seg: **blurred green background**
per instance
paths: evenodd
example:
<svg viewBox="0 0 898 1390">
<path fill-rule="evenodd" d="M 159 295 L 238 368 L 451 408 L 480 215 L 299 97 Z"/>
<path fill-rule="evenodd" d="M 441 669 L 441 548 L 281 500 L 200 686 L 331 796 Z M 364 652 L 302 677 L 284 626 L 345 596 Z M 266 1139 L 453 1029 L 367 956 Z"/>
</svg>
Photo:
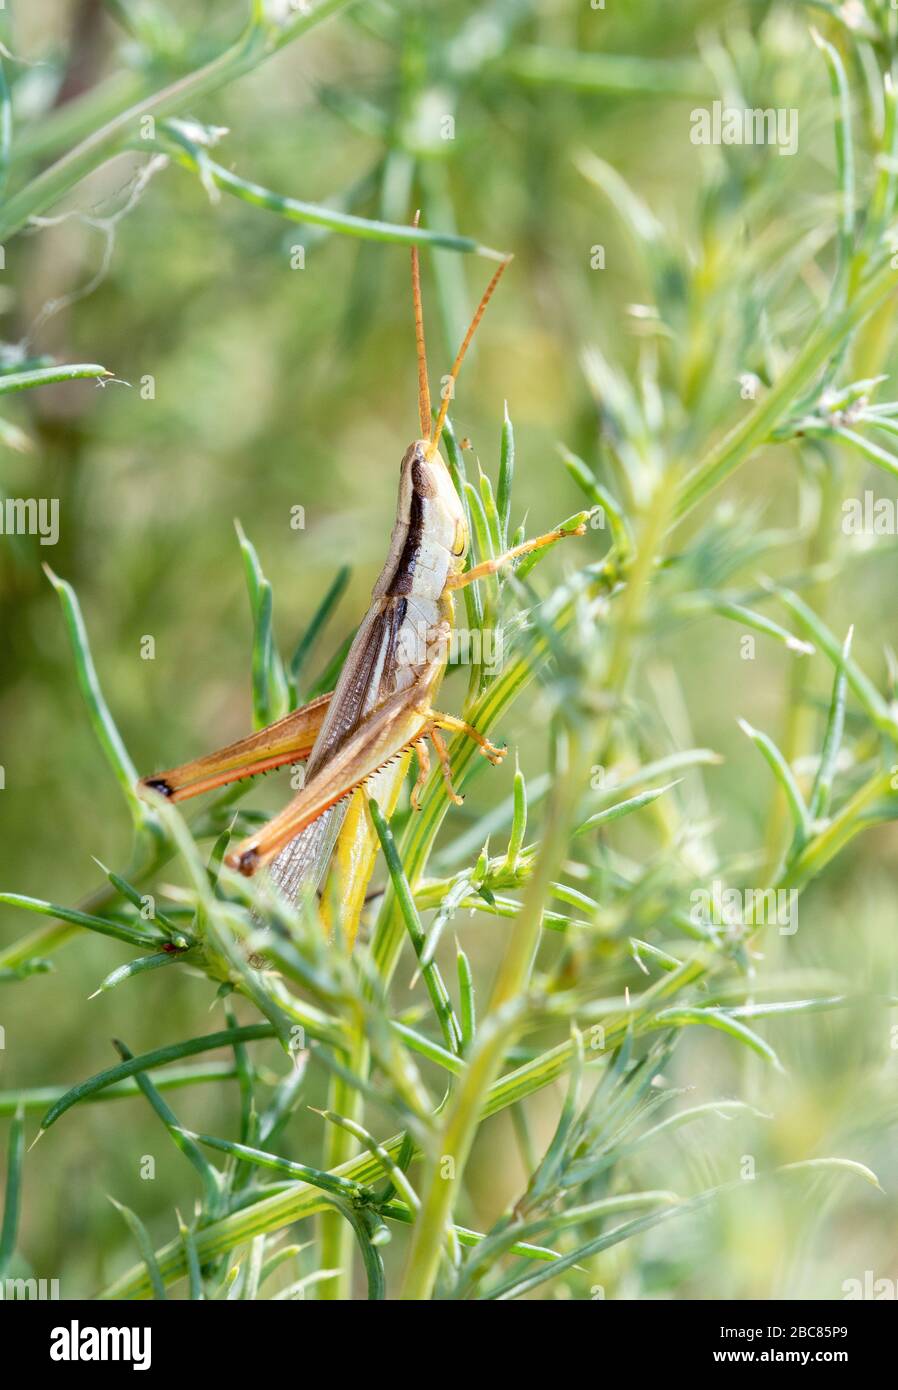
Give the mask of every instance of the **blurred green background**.
<svg viewBox="0 0 898 1390">
<path fill-rule="evenodd" d="M 233 521 L 239 517 L 274 586 L 278 637 L 289 652 L 340 564 L 352 563 L 352 580 L 317 657 L 321 665 L 362 614 L 386 549 L 402 452 L 418 430 L 407 251 L 306 229 L 205 189 L 194 175 L 172 166 L 155 173 L 138 204 L 116 223 L 102 282 L 66 304 L 103 266 L 104 233 L 76 217 L 19 236 L 8 246 L 0 293 L 5 341 L 68 360 L 101 362 L 119 379 L 99 389 L 90 381 L 29 393 L 7 412 L 36 442 L 31 455 L 2 450 L 0 474 L 7 495 L 59 497 L 62 532 L 54 549 L 30 539 L 0 542 L 0 763 L 0 888 L 72 904 L 99 881 L 92 854 L 111 867 L 126 863 L 130 833 L 120 794 L 97 751 L 80 698 L 57 600 L 39 567 L 44 560 L 77 588 L 104 692 L 137 767 L 149 772 L 228 741 L 250 728 L 250 624 Z M 215 157 L 245 178 L 304 200 L 349 199 L 353 211 L 404 223 L 420 205 L 425 226 L 456 230 L 515 255 L 459 387 L 453 420 L 487 470 L 494 470 L 504 400 L 517 436 L 515 513 L 538 531 L 582 505 L 554 450 L 562 439 L 602 472 L 596 403 L 581 356 L 592 345 L 626 373 L 635 372 L 640 340 L 626 306 L 646 300 L 645 278 L 625 227 L 576 163 L 584 149 L 605 158 L 645 200 L 674 244 L 707 275 L 703 352 L 730 394 L 721 430 L 740 401 L 727 295 L 744 242 L 775 227 L 783 245 L 804 235 L 834 197 L 828 78 L 808 33 L 812 7 L 704 0 L 577 3 L 399 4 L 363 1 L 189 112 L 226 130 Z M 705 1123 L 641 1158 L 643 1186 L 674 1189 L 739 1175 L 746 1154 L 762 1167 L 830 1152 L 875 1168 L 886 1194 L 853 1181 L 747 1188 L 700 1216 L 677 1221 L 597 1262 L 593 1280 L 612 1297 L 840 1297 L 842 1281 L 870 1271 L 898 1280 L 897 1052 L 886 1011 L 864 1005 L 768 1028 L 789 1075 L 772 1079 L 714 1035 L 685 1038 L 674 1078 L 695 1096 L 742 1095 L 774 1118 Z M 21 1250 L 37 1275 L 61 1278 L 64 1296 L 87 1296 L 135 1256 L 106 1192 L 136 1208 L 160 1242 L 173 1234 L 171 1212 L 194 1180 L 139 1099 L 72 1111 L 29 1157 Z M 114 942 L 80 938 L 59 954 L 54 974 L 2 989 L 0 1089 L 74 1082 L 115 1060 L 108 1039 L 120 1035 L 135 1052 L 215 1027 L 204 982 L 164 971 L 88 1003 L 87 996 L 128 951 Z M 155 37 L 152 56 L 121 28 L 112 4 L 32 0 L 11 6 L 11 50 L 32 64 L 20 77 L 23 109 L 63 114 L 87 89 L 149 68 L 158 86 L 226 46 L 247 16 L 243 0 L 126 3 Z M 767 771 L 734 723 L 739 716 L 776 733 L 795 656 L 759 640 L 756 661 L 741 661 L 738 628 L 707 622 L 658 636 L 653 665 L 677 670 L 694 739 L 727 757 L 706 779 L 709 813 L 728 852 L 763 844 L 771 800 Z M 771 962 L 830 973 L 852 991 L 895 992 L 895 828 L 871 831 L 802 899 L 800 932 L 765 944 Z M 707 54 L 721 34 L 762 103 L 801 108 L 800 152 L 791 160 L 756 151 L 728 181 L 688 139 L 690 109 L 718 91 Z M 896 641 L 894 543 L 851 558 L 829 614 L 835 632 L 855 621 L 857 657 L 881 681 L 884 644 Z M 493 267 L 489 260 L 437 251 L 422 258 L 432 381 L 447 371 L 463 326 Z M 508 1120 L 492 1121 L 470 1167 L 470 1224 L 483 1229 L 516 1194 L 521 1172 Z M 795 526 L 801 498 L 791 455 L 768 453 L 728 488 L 738 510 L 757 505 L 765 526 Z M 567 70 L 536 81 L 526 55 L 537 47 L 575 55 L 619 55 L 647 63 L 616 91 Z M 106 218 L 123 208 L 142 155 L 117 158 L 59 207 Z M 238 1108 L 234 1087 L 199 1087 L 175 1099 L 185 1122 L 206 1132 L 229 1133 Z M 525 702 L 503 732 L 529 773 L 544 767 L 542 734 Z M 501 950 L 501 923 L 473 918 L 459 930 L 486 978 Z M 509 792 L 509 770 L 481 780 L 456 824 Z M 314 1162 L 321 1130 L 314 1116 L 299 1123 L 289 1148 Z M 32 920 L 2 909 L 0 943 L 28 931 Z M 269 778 L 255 804 L 280 805 L 285 790 Z M 710 199 L 723 204 L 710 242 L 702 219 Z M 558 1096 L 538 1096 L 533 1113 L 548 1125 Z M 142 1154 L 156 1155 L 156 1181 L 140 1181 Z M 813 689 L 826 700 L 829 672 L 820 661 Z M 797 548 L 783 556 L 787 574 L 805 563 Z M 605 247 L 605 270 L 590 268 L 593 246 Z M 305 529 L 290 527 L 293 507 L 305 508 Z M 140 657 L 144 637 L 155 638 L 155 660 Z"/>
</svg>

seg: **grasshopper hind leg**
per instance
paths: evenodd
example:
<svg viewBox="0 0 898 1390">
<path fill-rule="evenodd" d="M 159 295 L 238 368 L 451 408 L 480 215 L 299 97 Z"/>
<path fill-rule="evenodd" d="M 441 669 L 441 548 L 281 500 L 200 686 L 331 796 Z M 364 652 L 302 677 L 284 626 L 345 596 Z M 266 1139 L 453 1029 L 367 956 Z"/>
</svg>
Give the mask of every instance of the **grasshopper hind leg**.
<svg viewBox="0 0 898 1390">
<path fill-rule="evenodd" d="M 331 698 L 328 693 L 289 714 L 275 723 L 212 753 L 141 780 L 137 785 L 138 791 L 150 790 L 177 802 L 286 765 L 302 762 L 308 757 L 323 723 Z"/>
</svg>

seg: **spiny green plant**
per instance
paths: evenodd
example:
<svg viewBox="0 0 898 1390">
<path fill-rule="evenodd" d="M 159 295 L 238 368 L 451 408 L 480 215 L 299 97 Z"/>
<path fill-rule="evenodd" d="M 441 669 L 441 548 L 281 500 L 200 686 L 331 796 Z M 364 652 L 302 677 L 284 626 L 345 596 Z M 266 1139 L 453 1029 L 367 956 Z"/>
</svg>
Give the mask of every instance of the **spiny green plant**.
<svg viewBox="0 0 898 1390">
<path fill-rule="evenodd" d="M 584 152 L 578 167 L 624 217 L 641 258 L 650 305 L 637 381 L 593 347 L 582 362 L 601 414 L 603 451 L 596 469 L 565 447 L 560 461 L 583 492 L 605 551 L 550 583 L 556 560 L 535 556 L 464 597 L 469 631 L 504 634 L 502 669 L 471 663 L 462 713 L 484 733 L 500 729 L 530 685 L 544 714 L 551 768 L 536 780 L 522 748 L 511 797 L 456 832 L 436 769 L 414 814 L 405 800 L 391 819 L 368 804 L 384 858 L 361 944 L 347 952 L 337 903 L 330 937 L 312 900 L 294 907 L 222 866 L 229 839 L 259 822 L 237 788 L 186 820 L 171 806 L 148 806 L 134 794 L 136 773 L 102 693 L 74 589 L 53 573 L 90 719 L 133 821 L 134 856 L 76 909 L 6 891 L 0 900 L 50 922 L 0 953 L 4 981 L 24 980 L 84 929 L 124 942 L 139 953 L 98 987 L 140 989 L 130 977 L 160 968 L 196 971 L 210 980 L 225 1026 L 135 1056 L 118 1041 L 119 1062 L 75 1086 L 0 1094 L 0 1110 L 12 1114 L 0 1274 L 13 1259 L 24 1162 L 24 1115 L 37 1114 L 44 1135 L 73 1108 L 142 1095 L 200 1181 L 198 1208 L 159 1250 L 136 1213 L 123 1211 L 141 1258 L 103 1294 L 164 1297 L 179 1280 L 188 1297 L 348 1296 L 356 1250 L 369 1297 L 514 1299 L 562 1277 L 588 1297 L 598 1255 L 720 1199 L 733 1184 L 711 1183 L 689 1193 L 639 1187 L 639 1156 L 695 1122 L 753 1110 L 732 1097 L 687 1105 L 666 1071 L 686 1029 L 713 1028 L 775 1070 L 781 1062 L 762 1032 L 766 1020 L 850 1004 L 842 988 L 807 988 L 798 971 L 757 972 L 758 923 L 737 912 L 710 923 L 688 909 L 693 894 L 725 885 L 802 893 L 864 828 L 896 816 L 894 671 L 884 692 L 825 619 L 825 594 L 851 556 L 835 552 L 836 448 L 895 472 L 895 459 L 870 433 L 890 434 L 897 406 L 874 404 L 883 310 L 894 290 L 896 94 L 889 75 L 892 20 L 884 8 L 864 41 L 875 59 L 882 121 L 867 136 L 877 158 L 864 218 L 854 172 L 852 117 L 844 57 L 832 42 L 819 40 L 835 91 L 838 194 L 833 217 L 795 246 L 788 223 L 777 223 L 734 265 L 719 258 L 738 214 L 750 223 L 783 171 L 759 168 L 757 152 L 723 156 L 708 186 L 690 255 L 608 165 Z M 679 624 L 725 619 L 786 647 L 794 663 L 788 710 L 809 704 L 805 658 L 814 650 L 829 661 L 832 686 L 816 723 L 787 717 L 785 741 L 745 726 L 774 780 L 768 841 L 748 858 L 721 850 L 690 810 L 704 773 L 719 760 L 713 750 L 676 742 L 642 679 L 651 642 Z M 250 540 L 240 535 L 253 619 L 252 690 L 257 725 L 331 686 L 347 643 L 312 675 L 309 668 L 346 579 L 341 571 L 289 658 L 274 641 L 272 591 Z M 786 532 L 745 526 L 732 508 L 699 509 L 766 446 L 788 449 L 816 503 L 813 523 Z M 467 1159 L 486 1119 L 505 1110 L 515 1114 L 528 1173 L 519 1195 L 488 1231 L 463 1225 Z M 476 545 L 472 563 L 499 552 L 513 532 L 514 430 L 505 414 L 495 478 L 468 479 L 463 450 L 449 428 L 446 450 Z M 479 988 L 467 953 L 457 945 L 452 983 L 443 975 L 448 924 L 468 908 L 507 922 L 506 950 L 491 989 Z M 141 113 L 159 116 L 155 146 L 214 186 L 237 192 L 236 182 L 207 155 L 215 134 L 176 120 L 172 98 L 142 98 Z M 235 1081 L 242 1104 L 237 1138 L 197 1133 L 182 1122 L 165 1097 L 173 1091 Z M 14 231 L 126 137 L 116 117 L 104 138 L 25 187 L 3 225 Z M 289 1125 L 317 1068 L 331 1080 L 318 1164 L 289 1158 Z M 813 1155 L 762 1175 L 768 1183 L 851 1174 L 875 1183 L 873 1172 L 851 1155 Z M 541 1146 L 529 1126 L 527 1100 L 561 1080 L 566 1090 L 549 1143 Z M 454 785 L 463 790 L 483 766 L 462 738 L 450 748 Z M 388 1270 L 383 1249 L 397 1228 L 411 1228 L 404 1268 Z M 552 81 L 548 58 L 526 53 L 515 70 L 529 82 Z M 288 1227 L 320 1214 L 315 1243 L 281 1244 Z M 299 205 L 242 184 L 239 194 L 292 217 Z M 403 950 L 415 964 L 416 993 L 400 993 L 394 979 Z M 799 552 L 798 573 L 783 581 L 764 572 Z M 811 290 L 822 264 L 831 269 L 830 291 L 817 303 Z M 231 64 L 265 49 L 253 27 Z M 279 1043 L 281 1066 L 259 1060 L 258 1046 Z M 376 234 L 338 217 L 334 231 Z M 230 1061 L 188 1061 L 226 1047 Z M 636 825 L 642 836 L 635 854 L 624 832 Z M 261 1019 L 241 1024 L 236 999 Z"/>
</svg>

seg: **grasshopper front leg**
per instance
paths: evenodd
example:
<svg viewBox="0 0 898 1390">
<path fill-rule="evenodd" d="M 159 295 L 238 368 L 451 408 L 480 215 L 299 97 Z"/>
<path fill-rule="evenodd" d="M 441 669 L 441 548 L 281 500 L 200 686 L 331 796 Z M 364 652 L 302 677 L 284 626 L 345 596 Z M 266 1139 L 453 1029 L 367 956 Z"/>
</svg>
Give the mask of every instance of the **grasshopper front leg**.
<svg viewBox="0 0 898 1390">
<path fill-rule="evenodd" d="M 143 779 L 137 785 L 138 792 L 148 789 L 164 795 L 173 801 L 180 801 L 245 778 L 307 759 L 325 718 L 331 699 L 328 693 L 249 736 L 203 757 Z"/>
<path fill-rule="evenodd" d="M 585 524 L 569 530 L 558 528 L 514 547 L 501 555 L 482 562 L 468 570 L 448 577 L 446 587 L 450 589 L 460 589 L 475 581 L 489 576 L 499 571 L 507 564 L 515 559 L 568 537 L 585 535 L 586 531 Z"/>
</svg>

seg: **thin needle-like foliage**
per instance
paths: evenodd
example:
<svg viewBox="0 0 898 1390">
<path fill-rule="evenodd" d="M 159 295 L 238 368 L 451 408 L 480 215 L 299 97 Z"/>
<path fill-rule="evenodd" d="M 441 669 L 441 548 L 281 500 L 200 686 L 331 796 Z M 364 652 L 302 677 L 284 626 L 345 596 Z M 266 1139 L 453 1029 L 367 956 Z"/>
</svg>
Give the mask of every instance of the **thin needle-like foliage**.
<svg viewBox="0 0 898 1390">
<path fill-rule="evenodd" d="M 5 865 L 0 905 L 38 926 L 0 945 L 0 985 L 26 991 L 92 941 L 96 996 L 121 1002 L 125 1020 L 155 984 L 187 988 L 179 1029 L 140 1049 L 127 1026 L 93 1072 L 66 1083 L 57 1075 L 0 1091 L 0 1114 L 9 1116 L 0 1275 L 27 1257 L 18 1244 L 30 1173 L 23 1133 L 46 1149 L 96 1107 L 141 1105 L 183 1173 L 183 1194 L 165 1217 L 109 1194 L 132 1244 L 95 1292 L 106 1298 L 503 1300 L 554 1294 L 599 1298 L 608 1284 L 659 1293 L 647 1251 L 661 1251 L 672 1280 L 677 1229 L 694 1241 L 746 1187 L 725 1154 L 730 1129 L 769 1126 L 794 1062 L 790 1029 L 861 1006 L 886 1018 L 895 1000 L 886 983 L 862 997 L 837 974 L 787 956 L 798 914 L 837 861 L 898 817 L 896 668 L 875 665 L 880 638 L 860 611 L 847 634 L 828 604 L 854 559 L 825 535 L 843 468 L 898 475 L 898 409 L 886 370 L 898 205 L 892 20 L 870 5 L 872 34 L 846 30 L 835 8 L 818 6 L 827 34 L 805 35 L 826 94 L 827 188 L 803 231 L 769 213 L 785 187 L 778 161 L 716 151 L 684 226 L 662 218 L 595 149 L 572 149 L 564 167 L 597 219 L 619 218 L 638 290 L 636 359 L 585 327 L 572 359 L 594 427 L 540 461 L 552 484 L 579 492 L 539 521 L 517 501 L 526 480 L 527 425 L 499 395 L 492 403 L 493 448 L 478 457 L 448 420 L 442 445 L 473 536 L 471 566 L 552 525 L 575 534 L 466 590 L 457 607 L 469 643 L 446 682 L 457 713 L 484 735 L 513 742 L 512 771 L 495 794 L 476 745 L 460 733 L 448 746 L 454 788 L 468 799 L 458 812 L 435 764 L 411 807 L 414 764 L 393 814 L 363 787 L 352 806 L 369 820 L 381 852 L 371 880 L 284 901 L 264 879 L 246 880 L 225 865 L 227 846 L 266 818 L 249 783 L 182 808 L 136 794 L 137 766 L 121 729 L 135 725 L 90 646 L 101 626 L 95 593 L 82 601 L 60 562 L 46 568 L 55 644 L 63 643 L 96 747 L 96 776 L 118 785 L 120 823 L 90 823 L 96 882 L 84 899 L 68 905 L 48 861 L 42 893 L 28 892 Z M 354 240 L 365 257 L 416 244 L 430 252 L 447 338 L 459 313 L 451 290 L 464 259 L 500 254 L 440 217 L 401 220 L 394 191 L 415 182 L 414 92 L 394 111 L 387 91 L 320 93 L 331 116 L 384 141 L 405 130 L 376 166 L 377 199 L 363 181 L 321 202 L 276 189 L 210 116 L 216 95 L 331 21 L 351 26 L 359 43 L 397 39 L 395 9 L 328 0 L 281 12 L 256 0 L 232 43 L 182 75 L 152 80 L 166 65 L 150 7 L 109 5 L 147 61 L 128 74 L 123 94 L 87 93 L 78 109 L 19 124 L 8 56 L 0 64 L 0 243 L 30 229 L 114 158 L 143 151 L 164 178 L 193 180 L 217 217 L 278 219 L 315 237 Z M 493 95 L 712 100 L 722 74 L 749 82 L 769 56 L 755 28 L 675 59 L 570 51 L 541 42 L 520 5 L 488 5 L 489 44 L 472 16 L 440 49 L 443 102 L 467 97 L 476 76 Z M 259 728 L 332 686 L 347 649 L 349 565 L 337 555 L 297 631 L 274 549 L 238 523 L 232 570 L 247 590 L 247 722 Z M 770 646 L 786 697 L 749 721 L 737 687 L 719 693 L 745 738 L 745 797 L 764 830 L 754 841 L 730 832 L 719 790 L 723 754 L 689 724 L 684 674 L 655 658 L 661 644 L 697 631 Z M 751 1172 L 760 1203 L 877 1189 L 876 1144 L 847 1127 L 838 1144 L 766 1152 Z M 0 373 L 6 445 L 27 449 L 38 416 L 19 425 L 18 394 L 123 387 L 106 366 L 10 354 Z M 731 500 L 751 471 L 773 456 L 779 477 L 800 479 L 802 516 L 776 527 Z M 491 1201 L 478 1201 L 478 1165 L 500 1120 L 508 1120 L 516 1152 Z M 226 1094 L 219 1134 L 194 1117 L 197 1087 Z M 690 1070 L 699 1056 L 721 1057 L 730 1084 L 711 1091 Z M 440 209 L 450 196 L 433 153 L 419 182 Z M 343 905 L 355 894 L 364 903 L 358 940 Z M 857 63 L 870 87 L 868 110 L 856 111 Z M 418 28 L 410 23 L 405 68 L 412 71 Z M 128 836 L 132 848 L 119 864 L 108 847 Z"/>
</svg>

